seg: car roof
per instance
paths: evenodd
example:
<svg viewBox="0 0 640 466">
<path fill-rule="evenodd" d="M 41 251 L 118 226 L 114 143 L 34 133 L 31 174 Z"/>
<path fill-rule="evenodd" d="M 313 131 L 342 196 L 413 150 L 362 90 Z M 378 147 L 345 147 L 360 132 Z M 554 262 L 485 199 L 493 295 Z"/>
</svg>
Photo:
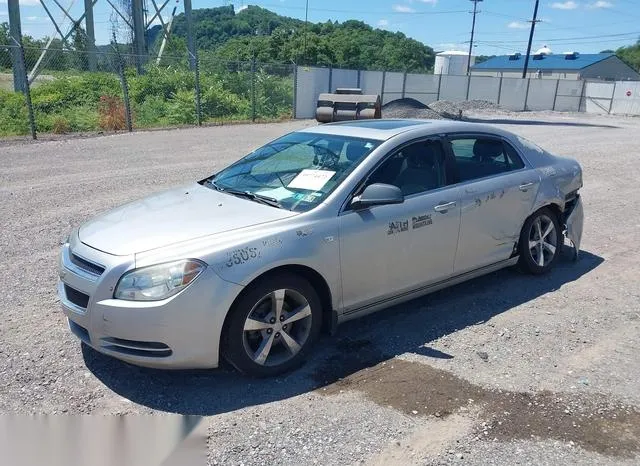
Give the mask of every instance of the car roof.
<svg viewBox="0 0 640 466">
<path fill-rule="evenodd" d="M 413 132 L 420 134 L 435 134 L 465 132 L 487 133 L 504 136 L 510 136 L 507 132 L 491 125 L 450 120 L 400 119 L 373 119 L 369 120 L 353 120 L 317 125 L 298 130 L 304 132 L 362 138 L 381 141 L 385 141 L 402 133 Z"/>
</svg>

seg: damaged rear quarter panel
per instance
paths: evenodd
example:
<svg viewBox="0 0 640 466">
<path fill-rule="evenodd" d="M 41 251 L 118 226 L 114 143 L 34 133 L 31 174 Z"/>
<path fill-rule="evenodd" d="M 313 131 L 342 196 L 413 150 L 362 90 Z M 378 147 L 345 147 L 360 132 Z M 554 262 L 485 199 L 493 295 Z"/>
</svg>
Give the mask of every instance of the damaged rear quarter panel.
<svg viewBox="0 0 640 466">
<path fill-rule="evenodd" d="M 573 159 L 558 157 L 554 157 L 554 163 L 538 167 L 537 170 L 541 176 L 541 182 L 540 186 L 533 209 L 533 212 L 546 205 L 556 204 L 562 212 L 565 208 L 566 196 L 582 187 L 582 171 L 580 165 Z"/>
</svg>

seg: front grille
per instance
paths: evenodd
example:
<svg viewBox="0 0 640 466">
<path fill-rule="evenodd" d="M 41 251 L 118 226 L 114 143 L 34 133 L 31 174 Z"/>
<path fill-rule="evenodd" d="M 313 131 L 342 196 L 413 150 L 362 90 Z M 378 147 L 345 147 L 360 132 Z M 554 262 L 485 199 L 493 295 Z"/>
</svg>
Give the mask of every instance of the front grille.
<svg viewBox="0 0 640 466">
<path fill-rule="evenodd" d="M 72 253 L 70 255 L 70 261 L 75 265 L 81 269 L 91 274 L 99 276 L 105 271 L 105 268 L 97 264 L 88 261 Z"/>
<path fill-rule="evenodd" d="M 129 355 L 137 356 L 159 358 L 171 356 L 172 351 L 166 344 L 158 342 L 149 342 L 129 340 L 112 337 L 106 337 L 101 339 L 102 345 L 104 349 Z"/>
<path fill-rule="evenodd" d="M 67 300 L 79 307 L 86 309 L 88 305 L 90 297 L 86 294 L 72 288 L 65 284 L 64 289 L 66 296 Z"/>
</svg>

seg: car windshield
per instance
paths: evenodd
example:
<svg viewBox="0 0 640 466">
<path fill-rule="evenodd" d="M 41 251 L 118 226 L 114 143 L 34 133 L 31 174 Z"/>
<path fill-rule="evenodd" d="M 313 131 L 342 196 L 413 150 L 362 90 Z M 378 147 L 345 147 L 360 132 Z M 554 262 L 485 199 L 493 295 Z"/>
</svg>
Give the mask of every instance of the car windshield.
<svg viewBox="0 0 640 466">
<path fill-rule="evenodd" d="M 209 186 L 232 195 L 242 196 L 257 202 L 261 202 L 277 207 L 299 212 L 310 210 L 324 200 L 347 176 L 357 165 L 379 145 L 380 141 L 341 136 L 300 132 L 295 132 L 286 135 L 256 150 L 207 180 Z"/>
</svg>

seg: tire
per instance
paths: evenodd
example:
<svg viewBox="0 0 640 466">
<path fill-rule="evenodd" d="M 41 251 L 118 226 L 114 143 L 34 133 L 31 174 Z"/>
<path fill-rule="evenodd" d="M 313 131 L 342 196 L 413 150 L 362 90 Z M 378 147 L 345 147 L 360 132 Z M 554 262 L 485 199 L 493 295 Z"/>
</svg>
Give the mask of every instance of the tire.
<svg viewBox="0 0 640 466">
<path fill-rule="evenodd" d="M 536 275 L 547 273 L 554 265 L 559 257 L 564 238 L 556 214 L 550 209 L 545 207 L 536 212 L 526 220 L 521 232 L 519 242 L 519 268 L 525 272 Z M 539 234 L 542 231 L 543 241 L 540 241 Z M 551 224 L 552 230 L 547 231 Z"/>
<path fill-rule="evenodd" d="M 233 306 L 223 333 L 223 355 L 236 369 L 247 375 L 258 377 L 270 377 L 288 372 L 303 364 L 320 333 L 322 324 L 322 308 L 320 299 L 311 284 L 301 277 L 288 273 L 282 273 L 262 279 L 251 285 Z"/>
</svg>

